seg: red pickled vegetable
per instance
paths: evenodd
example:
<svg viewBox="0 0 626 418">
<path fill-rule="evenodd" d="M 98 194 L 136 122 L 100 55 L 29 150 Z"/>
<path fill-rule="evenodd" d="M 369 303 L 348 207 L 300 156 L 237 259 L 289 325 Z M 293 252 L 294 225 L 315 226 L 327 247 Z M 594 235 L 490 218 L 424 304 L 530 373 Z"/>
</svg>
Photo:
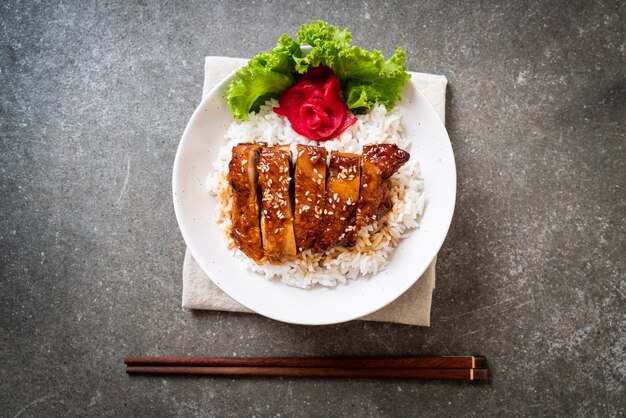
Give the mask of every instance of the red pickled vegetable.
<svg viewBox="0 0 626 418">
<path fill-rule="evenodd" d="M 340 93 L 340 84 L 330 67 L 321 66 L 310 69 L 294 84 L 282 93 L 278 100 L 280 107 L 274 108 L 275 113 L 287 117 L 296 132 L 310 139 L 320 142 L 335 138 L 356 122 L 356 118 L 349 113 L 347 105 L 342 101 Z"/>
</svg>

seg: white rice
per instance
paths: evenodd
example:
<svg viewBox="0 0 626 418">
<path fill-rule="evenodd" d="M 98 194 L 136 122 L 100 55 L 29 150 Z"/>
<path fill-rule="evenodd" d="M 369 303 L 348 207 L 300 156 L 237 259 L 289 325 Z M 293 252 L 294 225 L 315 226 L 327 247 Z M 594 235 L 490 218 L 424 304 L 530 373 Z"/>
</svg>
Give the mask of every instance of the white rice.
<svg viewBox="0 0 626 418">
<path fill-rule="evenodd" d="M 368 114 L 357 116 L 358 121 L 341 135 L 339 139 L 319 143 L 308 139 L 296 133 L 286 118 L 271 111 L 278 103 L 271 99 L 261 109 L 259 113 L 250 115 L 250 120 L 246 122 L 234 122 L 229 126 L 226 136 L 226 144 L 221 148 L 214 166 L 216 170 L 209 175 L 209 191 L 216 195 L 218 202 L 215 219 L 226 235 L 229 247 L 248 269 L 259 273 L 270 279 L 279 279 L 287 284 L 303 288 L 315 285 L 334 286 L 340 283 L 345 284 L 348 280 L 372 276 L 385 268 L 395 247 L 404 236 L 419 225 L 419 220 L 424 208 L 424 186 L 416 156 L 412 155 L 409 161 L 392 177 L 390 194 L 393 204 L 393 209 L 376 223 L 359 232 L 355 247 L 351 249 L 336 247 L 322 254 L 311 254 L 309 250 L 299 254 L 295 260 L 280 265 L 264 264 L 260 266 L 243 254 L 236 246 L 229 234 L 231 226 L 230 213 L 232 206 L 232 198 L 227 176 L 232 147 L 243 142 L 263 141 L 269 144 L 290 144 L 295 154 L 295 144 L 320 145 L 331 151 L 336 150 L 361 154 L 363 145 L 387 143 L 396 145 L 410 152 L 410 144 L 402 136 L 400 112 L 393 110 L 388 113 L 384 106 L 377 105 Z"/>
</svg>

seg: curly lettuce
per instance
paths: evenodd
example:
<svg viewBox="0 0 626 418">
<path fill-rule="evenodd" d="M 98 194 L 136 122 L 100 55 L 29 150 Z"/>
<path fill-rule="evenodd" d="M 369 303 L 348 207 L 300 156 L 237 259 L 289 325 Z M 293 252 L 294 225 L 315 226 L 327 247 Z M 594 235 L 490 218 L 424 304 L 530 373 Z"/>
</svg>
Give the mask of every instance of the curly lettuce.
<svg viewBox="0 0 626 418">
<path fill-rule="evenodd" d="M 310 68 L 321 66 L 328 66 L 334 71 L 341 84 L 343 99 L 352 113 L 365 113 L 377 103 L 381 104 L 390 110 L 402 96 L 402 90 L 410 78 L 404 63 L 407 54 L 399 47 L 389 59 L 385 60 L 383 53 L 377 50 L 370 51 L 356 46 L 351 46 L 352 36 L 347 30 L 332 26 L 320 19 L 301 26 L 297 33 L 297 42 L 286 34 L 281 37 L 275 49 L 267 53 L 259 54 L 237 73 L 238 79 L 230 84 L 226 98 L 236 120 L 247 120 L 250 112 L 256 112 L 264 102 L 270 98 L 276 98 Z M 300 45 L 308 44 L 311 48 L 310 52 L 302 57 Z"/>
<path fill-rule="evenodd" d="M 282 92 L 294 83 L 296 75 L 294 57 L 300 57 L 300 46 L 292 38 L 285 34 L 279 40 L 275 48 L 271 51 L 258 54 L 245 66 L 235 74 L 239 78 L 231 82 L 226 94 L 226 98 L 236 120 L 248 120 L 250 112 L 257 112 L 262 104 L 271 98 L 278 98 Z"/>
<path fill-rule="evenodd" d="M 358 47 L 353 47 L 341 52 L 335 61 L 333 68 L 342 85 L 343 97 L 349 108 L 353 113 L 363 113 L 370 109 L 377 103 L 384 105 L 389 110 L 393 108 L 396 101 L 401 99 L 403 88 L 411 78 L 403 64 L 405 57 L 405 52 L 399 47 L 387 61 L 381 52 L 376 50 L 370 52 Z"/>
<path fill-rule="evenodd" d="M 296 71 L 303 75 L 309 68 L 325 65 L 332 68 L 336 58 L 340 52 L 348 48 L 352 38 L 350 33 L 345 29 L 342 30 L 319 20 L 301 26 L 297 34 L 297 39 L 300 44 L 307 44 L 313 48 L 306 56 L 295 59 L 296 67 Z"/>
</svg>

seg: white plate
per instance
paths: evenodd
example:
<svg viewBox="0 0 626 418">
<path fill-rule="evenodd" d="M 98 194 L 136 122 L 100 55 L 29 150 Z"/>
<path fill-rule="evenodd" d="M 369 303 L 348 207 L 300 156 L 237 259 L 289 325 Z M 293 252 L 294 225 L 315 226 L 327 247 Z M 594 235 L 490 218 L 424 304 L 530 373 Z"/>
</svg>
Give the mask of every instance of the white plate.
<svg viewBox="0 0 626 418">
<path fill-rule="evenodd" d="M 352 320 L 376 311 L 396 299 L 416 282 L 436 255 L 446 236 L 453 215 L 456 193 L 456 170 L 451 144 L 445 128 L 433 107 L 411 82 L 403 92 L 403 101 L 398 105 L 403 116 L 404 133 L 412 141 L 411 157 L 419 160 L 425 183 L 426 205 L 420 227 L 399 243 L 386 270 L 370 278 L 352 281 L 334 288 L 317 287 L 310 289 L 295 288 L 275 280 L 269 280 L 255 273 L 247 271 L 232 255 L 227 248 L 225 239 L 213 219 L 217 200 L 207 192 L 206 179 L 212 169 L 219 149 L 225 142 L 224 137 L 228 126 L 233 120 L 224 96 L 232 75 L 225 79 L 211 91 L 194 112 L 183 134 L 176 156 L 173 173 L 173 200 L 179 226 L 188 248 L 203 270 L 217 286 L 239 303 L 260 314 L 283 322 L 311 325 L 333 324 Z"/>
</svg>

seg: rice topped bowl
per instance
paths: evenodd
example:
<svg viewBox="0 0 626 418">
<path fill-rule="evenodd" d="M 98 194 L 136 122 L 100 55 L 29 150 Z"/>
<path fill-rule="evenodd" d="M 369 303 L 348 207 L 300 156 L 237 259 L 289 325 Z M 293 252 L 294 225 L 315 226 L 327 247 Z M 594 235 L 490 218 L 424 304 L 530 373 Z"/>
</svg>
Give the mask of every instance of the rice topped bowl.
<svg viewBox="0 0 626 418">
<path fill-rule="evenodd" d="M 364 145 L 393 144 L 405 150 L 411 150 L 411 143 L 405 139 L 402 129 L 402 116 L 398 108 L 388 112 L 383 105 L 375 105 L 368 114 L 356 116 L 357 122 L 335 139 L 323 142 L 312 141 L 295 132 L 288 120 L 272 111 L 278 104 L 276 100 L 268 100 L 258 113 L 250 115 L 250 120 L 243 122 L 234 121 L 227 128 L 224 145 L 219 149 L 213 172 L 209 174 L 207 183 L 209 191 L 216 197 L 217 201 L 214 220 L 224 234 L 228 247 L 236 258 L 249 270 L 271 279 L 277 279 L 289 285 L 301 288 L 308 288 L 315 285 L 330 287 L 346 283 L 350 280 L 370 277 L 384 270 L 399 242 L 419 226 L 425 200 L 424 185 L 417 156 L 413 155 L 390 179 L 390 196 L 393 207 L 381 219 L 359 231 L 354 248 L 335 247 L 325 252 L 315 254 L 308 250 L 298 253 L 296 258 L 279 265 L 266 263 L 259 265 L 245 255 L 236 245 L 230 235 L 233 200 L 231 188 L 227 177 L 232 148 L 239 143 L 264 142 L 270 145 L 289 145 L 294 155 L 296 144 L 323 146 L 329 151 L 360 153 Z"/>
<path fill-rule="evenodd" d="M 286 285 L 280 280 L 268 280 L 258 273 L 246 268 L 246 261 L 237 257 L 232 249 L 228 249 L 227 235 L 215 221 L 219 204 L 216 195 L 209 192 L 208 177 L 215 181 L 215 163 L 230 153 L 224 149 L 233 117 L 224 99 L 227 88 L 234 76 L 230 74 L 209 92 L 191 116 L 180 141 L 173 166 L 172 183 L 172 200 L 179 229 L 189 251 L 204 274 L 193 275 L 193 283 L 185 278 L 183 291 L 195 291 L 198 303 L 207 304 L 217 296 L 210 290 L 214 284 L 230 298 L 254 312 L 278 321 L 306 325 L 334 324 L 355 319 L 376 311 L 395 300 L 412 286 L 426 270 L 441 247 L 448 231 L 454 210 L 456 193 L 456 172 L 452 145 L 439 115 L 413 80 L 405 89 L 402 101 L 398 103 L 393 111 L 397 116 L 404 143 L 410 146 L 411 159 L 407 164 L 412 163 L 414 158 L 418 160 L 425 190 L 423 214 L 418 217 L 419 227 L 404 236 L 390 255 L 383 270 L 365 279 L 350 281 L 349 285 L 331 287 L 313 285 L 305 291 L 298 287 Z"/>
</svg>

